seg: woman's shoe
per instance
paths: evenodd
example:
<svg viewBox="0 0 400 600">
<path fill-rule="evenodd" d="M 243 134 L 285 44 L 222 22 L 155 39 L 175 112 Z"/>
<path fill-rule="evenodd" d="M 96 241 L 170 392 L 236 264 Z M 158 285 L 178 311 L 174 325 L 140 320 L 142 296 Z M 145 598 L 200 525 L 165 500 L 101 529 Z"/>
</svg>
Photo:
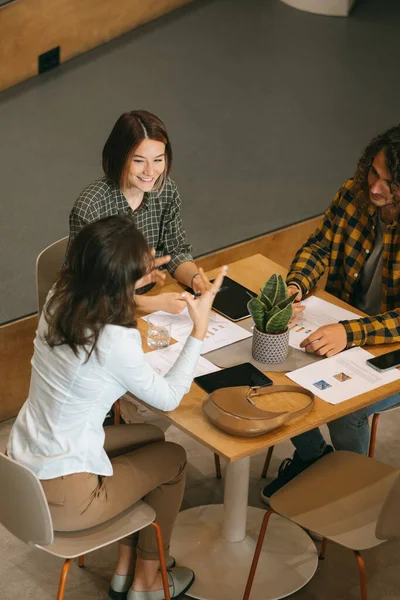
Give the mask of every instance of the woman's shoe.
<svg viewBox="0 0 400 600">
<path fill-rule="evenodd" d="M 186 592 L 194 582 L 195 576 L 192 570 L 185 567 L 176 567 L 167 571 L 168 577 L 170 595 L 171 599 L 177 598 Z M 127 600 L 165 600 L 164 589 L 147 592 L 141 592 L 130 589 L 127 595 Z"/>
<path fill-rule="evenodd" d="M 127 576 L 122 576 L 114 574 L 110 586 L 108 595 L 111 600 L 126 600 L 128 592 L 132 584 L 134 576 L 133 575 Z M 172 569 L 177 564 L 174 558 L 169 555 L 166 559 L 166 565 L 167 569 Z"/>
</svg>

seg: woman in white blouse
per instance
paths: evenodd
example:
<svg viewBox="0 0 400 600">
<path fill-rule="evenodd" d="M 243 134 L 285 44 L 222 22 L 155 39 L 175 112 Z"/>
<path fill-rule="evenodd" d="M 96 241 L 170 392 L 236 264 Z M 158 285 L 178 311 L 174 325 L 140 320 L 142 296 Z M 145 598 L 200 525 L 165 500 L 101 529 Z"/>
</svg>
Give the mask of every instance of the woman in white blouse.
<svg viewBox="0 0 400 600">
<path fill-rule="evenodd" d="M 85 226 L 74 240 L 70 250 L 68 267 L 63 270 L 50 295 L 40 320 L 35 341 L 29 396 L 19 414 L 10 435 L 8 446 L 8 456 L 28 467 L 40 478 L 49 504 L 55 530 L 68 531 L 86 529 L 112 518 L 143 497 L 154 509 L 163 534 L 166 553 L 184 490 L 186 458 L 184 450 L 178 445 L 164 441 L 163 433 L 154 426 L 146 424 L 114 426 L 103 429 L 104 418 L 115 400 L 129 391 L 150 405 L 166 411 L 175 409 L 190 387 L 208 324 L 208 317 L 214 297 L 222 282 L 226 268 L 222 269 L 213 286 L 198 299 L 183 293 L 193 324 L 193 330 L 176 362 L 165 377 L 159 376 L 145 360 L 135 318 L 134 289 L 142 285 L 152 268 L 153 260 L 146 241 L 129 216 L 113 216 Z M 118 564 L 108 594 L 115 600 L 163 600 L 163 595 L 155 535 L 149 526 L 136 537 L 127 538 L 120 543 Z M 192 570 L 183 567 L 169 569 L 171 597 L 175 597 L 189 588 L 195 578 Z"/>
</svg>

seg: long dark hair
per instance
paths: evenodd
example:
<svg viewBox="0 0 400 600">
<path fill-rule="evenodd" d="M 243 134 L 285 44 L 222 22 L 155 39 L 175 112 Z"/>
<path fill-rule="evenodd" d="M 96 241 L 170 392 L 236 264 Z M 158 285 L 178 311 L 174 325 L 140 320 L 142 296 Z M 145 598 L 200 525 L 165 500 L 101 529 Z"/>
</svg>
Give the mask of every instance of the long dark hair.
<svg viewBox="0 0 400 600">
<path fill-rule="evenodd" d="M 158 141 L 165 144 L 165 169 L 156 182 L 153 189 L 158 190 L 162 189 L 166 178 L 169 174 L 172 163 L 172 149 L 166 127 L 162 121 L 154 114 L 145 110 L 134 110 L 128 113 L 123 113 L 116 122 L 104 146 L 102 158 L 103 169 L 106 176 L 122 189 L 127 187 L 130 160 L 138 146 L 146 139 Z"/>
<path fill-rule="evenodd" d="M 44 310 L 44 315 L 49 327 L 45 338 L 50 347 L 66 343 L 77 356 L 81 348 L 87 352 L 87 361 L 95 349 L 102 329 L 107 323 L 132 328 L 136 326 L 134 294 L 135 283 L 151 269 L 152 259 L 148 245 L 143 235 L 137 228 L 131 217 L 119 215 L 105 218 L 84 227 L 78 234 L 71 244 L 68 266 L 62 270 Z"/>
<path fill-rule="evenodd" d="M 364 208 L 368 205 L 369 199 L 368 174 L 369 170 L 376 155 L 383 150 L 385 157 L 387 167 L 391 174 L 392 178 L 390 189 L 395 201 L 399 201 L 400 183 L 400 124 L 392 127 L 380 135 L 374 138 L 367 146 L 358 163 L 357 169 L 354 178 L 354 185 L 353 192 L 360 206 Z"/>
</svg>

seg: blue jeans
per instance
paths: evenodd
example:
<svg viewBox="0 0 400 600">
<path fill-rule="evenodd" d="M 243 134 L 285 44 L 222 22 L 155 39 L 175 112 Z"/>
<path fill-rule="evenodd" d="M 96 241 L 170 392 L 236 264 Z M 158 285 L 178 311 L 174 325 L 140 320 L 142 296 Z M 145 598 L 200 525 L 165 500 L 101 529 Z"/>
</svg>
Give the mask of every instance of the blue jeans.
<svg viewBox="0 0 400 600">
<path fill-rule="evenodd" d="M 346 450 L 366 455 L 368 454 L 369 442 L 370 436 L 368 418 L 372 415 L 394 406 L 400 403 L 400 393 L 392 396 L 361 409 L 355 412 L 340 418 L 327 424 L 329 429 L 331 440 L 335 450 Z M 317 460 L 324 452 L 326 448 L 326 443 L 319 429 L 317 428 L 295 437 L 291 439 L 301 459 L 305 461 Z"/>
</svg>

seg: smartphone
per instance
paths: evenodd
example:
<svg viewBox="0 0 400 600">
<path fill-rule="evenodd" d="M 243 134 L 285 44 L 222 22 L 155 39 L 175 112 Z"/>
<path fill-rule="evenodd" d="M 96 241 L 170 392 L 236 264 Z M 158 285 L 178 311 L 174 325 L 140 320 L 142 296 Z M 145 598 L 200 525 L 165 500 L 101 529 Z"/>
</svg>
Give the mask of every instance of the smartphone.
<svg viewBox="0 0 400 600">
<path fill-rule="evenodd" d="M 373 358 L 366 361 L 371 367 L 380 372 L 383 372 L 389 370 L 398 366 L 400 366 L 400 350 L 396 350 L 381 355 Z"/>
<path fill-rule="evenodd" d="M 212 373 L 194 378 L 193 380 L 209 394 L 217 389 L 225 387 L 248 386 L 258 386 L 262 387 L 272 385 L 272 380 L 264 374 L 251 363 L 244 363 L 231 367 Z"/>
</svg>

